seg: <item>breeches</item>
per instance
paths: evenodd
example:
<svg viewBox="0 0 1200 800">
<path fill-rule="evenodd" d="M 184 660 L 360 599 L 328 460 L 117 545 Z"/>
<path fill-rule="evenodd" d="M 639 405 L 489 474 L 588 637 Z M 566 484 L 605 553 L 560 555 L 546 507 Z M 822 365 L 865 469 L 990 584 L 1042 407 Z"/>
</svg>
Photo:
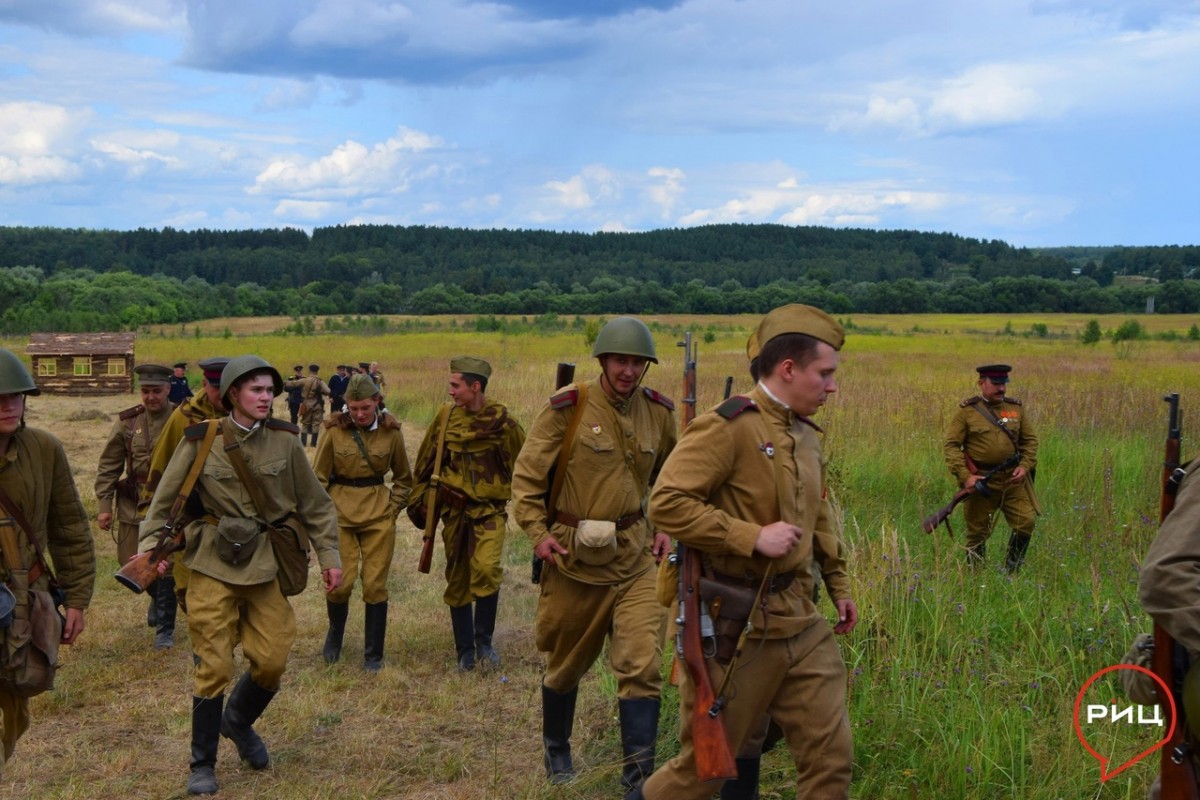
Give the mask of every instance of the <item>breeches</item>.
<svg viewBox="0 0 1200 800">
<path fill-rule="evenodd" d="M 846 671 L 829 626 L 821 619 L 804 631 L 788 639 L 748 641 L 725 695 L 728 701 L 721 715 L 732 749 L 738 754 L 747 738 L 762 737 L 766 714 L 782 728 L 797 770 L 797 798 L 808 800 L 845 800 L 849 795 L 853 746 L 846 704 Z M 719 788 L 719 782 L 702 783 L 697 779 L 691 720 L 696 690 L 685 668 L 680 670 L 680 753 L 648 779 L 642 789 L 647 800 L 708 800 Z M 707 662 L 715 692 L 720 688 L 725 669 L 710 658 Z"/>
<path fill-rule="evenodd" d="M 659 698 L 663 681 L 661 672 L 662 640 L 667 610 L 659 604 L 655 589 L 655 571 L 650 569 L 615 585 L 590 585 L 565 576 L 557 569 L 548 565 L 542 574 L 541 589 L 535 623 L 536 644 L 539 650 L 548 654 L 544 685 L 557 693 L 566 693 L 574 689 L 600 654 L 608 637 L 610 666 L 617 682 L 617 695 L 619 699 Z"/>
<path fill-rule="evenodd" d="M 346 603 L 349 599 L 356 579 L 361 569 L 363 602 L 372 604 L 386 602 L 389 596 L 387 582 L 395 546 L 396 528 L 394 519 L 388 518 L 371 525 L 351 527 L 339 526 L 339 549 L 342 563 L 343 579 L 341 587 L 327 595 L 328 600 L 336 604 Z"/>
<path fill-rule="evenodd" d="M 229 584 L 193 570 L 187 593 L 189 631 L 196 661 L 193 696 L 205 698 L 217 697 L 224 692 L 234 673 L 234 645 L 240 640 L 252 680 L 264 689 L 277 690 L 286 667 L 286 661 L 295 637 L 296 627 L 293 610 L 280 591 L 277 580 L 246 586 Z"/>
<path fill-rule="evenodd" d="M 503 511 L 484 517 L 472 519 L 459 510 L 452 510 L 443 517 L 444 522 L 442 534 L 447 562 L 445 573 L 447 584 L 443 599 L 451 607 L 465 606 L 476 599 L 494 594 L 500 589 L 503 577 L 501 562 L 507 521 L 507 515 Z"/>
<path fill-rule="evenodd" d="M 1013 532 L 1025 536 L 1033 535 L 1036 516 L 1026 481 L 1015 485 L 1005 484 L 994 488 L 990 496 L 986 497 L 975 493 L 969 495 L 963 504 L 965 521 L 967 528 L 967 545 L 971 547 L 985 541 L 992 534 L 994 514 L 998 511 L 1002 513 Z"/>
</svg>

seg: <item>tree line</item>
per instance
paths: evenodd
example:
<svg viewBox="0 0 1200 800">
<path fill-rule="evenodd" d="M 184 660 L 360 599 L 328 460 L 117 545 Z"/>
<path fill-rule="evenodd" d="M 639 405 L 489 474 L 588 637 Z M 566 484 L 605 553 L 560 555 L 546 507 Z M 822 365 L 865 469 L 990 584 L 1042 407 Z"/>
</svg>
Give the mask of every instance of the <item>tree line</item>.
<svg viewBox="0 0 1200 800">
<path fill-rule="evenodd" d="M 837 313 L 1010 313 L 1027 312 L 1140 313 L 1151 296 L 1159 313 L 1200 312 L 1200 247 L 1017 248 L 998 240 L 978 240 L 952 234 L 766 225 L 717 225 L 636 233 L 564 233 L 534 230 L 477 230 L 408 226 L 360 225 L 301 230 L 181 231 L 170 228 L 123 231 L 18 227 L 0 228 L 0 333 L 13 334 L 39 330 L 85 331 L 135 328 L 139 325 L 185 323 L 214 316 L 290 316 L 414 314 L 761 313 L 783 302 L 807 302 Z M 1141 283 L 1122 279 L 1141 275 Z"/>
</svg>

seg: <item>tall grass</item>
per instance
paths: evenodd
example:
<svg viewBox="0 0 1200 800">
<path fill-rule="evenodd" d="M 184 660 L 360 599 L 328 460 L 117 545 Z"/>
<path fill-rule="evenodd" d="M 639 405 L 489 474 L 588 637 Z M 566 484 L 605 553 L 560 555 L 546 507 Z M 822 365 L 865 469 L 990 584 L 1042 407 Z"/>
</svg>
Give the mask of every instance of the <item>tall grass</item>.
<svg viewBox="0 0 1200 800">
<path fill-rule="evenodd" d="M 1185 410 L 1185 455 L 1195 451 L 1188 425 L 1200 403 L 1200 344 L 1139 340 L 1132 356 L 1107 344 L 1078 345 L 1083 317 L 940 317 L 856 317 L 838 375 L 841 388 L 816 418 L 826 433 L 830 488 L 844 521 L 849 563 L 862 620 L 856 632 L 839 640 L 851 677 L 849 704 L 855 739 L 855 798 L 1142 798 L 1155 770 L 1146 762 L 1101 785 L 1098 766 L 1076 739 L 1072 723 L 1074 696 L 1093 673 L 1120 660 L 1133 636 L 1150 625 L 1136 604 L 1137 565 L 1156 529 L 1158 475 L 1166 423 L 1163 392 L 1181 391 Z M 531 634 L 537 591 L 528 583 L 529 543 L 518 531 L 509 536 L 497 642 L 505 664 L 500 672 L 462 675 L 455 672 L 448 614 L 441 602 L 440 553 L 431 577 L 415 573 L 419 534 L 401 516 L 384 671 L 373 678 L 361 671 L 362 612 L 355 595 L 342 664 L 327 668 L 318 656 L 325 625 L 323 599 L 313 590 L 297 600 L 298 637 L 283 689 L 258 726 L 272 751 L 274 768 L 259 774 L 238 765 L 233 748 L 223 741 L 217 772 L 226 798 L 619 798 L 619 739 L 613 679 L 601 662 L 581 687 L 574 741 L 581 778 L 566 787 L 548 787 L 542 777 L 539 687 L 542 664 Z M 96 595 L 80 643 L 66 650 L 58 687 L 33 701 L 34 723 L 0 782 L 0 797 L 182 797 L 186 771 L 191 663 L 184 623 L 174 651 L 153 652 L 143 604 L 111 580 L 116 552 L 107 534 L 97 532 L 100 566 Z M 255 351 L 278 365 L 378 360 L 388 380 L 388 403 L 404 422 L 410 455 L 445 395 L 448 359 L 461 352 L 481 355 L 496 367 L 489 393 L 529 424 L 551 391 L 555 361 L 575 361 L 582 380 L 597 373 L 581 331 L 518 335 L 464 331 L 465 319 L 443 320 L 441 329 L 365 337 L 272 335 L 269 324 L 243 336 L 235 323 L 139 338 L 138 361 L 166 361 Z M 953 532 L 921 533 L 920 518 L 946 502 L 955 488 L 941 459 L 941 434 L 958 401 L 975 393 L 973 366 L 995 360 L 1014 364 L 1012 394 L 1023 399 L 1041 440 L 1037 487 L 1044 506 L 1025 569 L 1012 578 L 998 571 L 1009 531 L 1001 521 L 990 544 L 988 567 L 972 571 L 964 564 L 962 515 L 952 517 Z M 674 345 L 684 327 L 714 332 L 700 347 L 700 408 L 718 403 L 727 374 L 738 392 L 749 387 L 743 348 L 752 318 L 672 318 L 655 327 L 660 359 L 646 383 L 678 398 L 681 353 Z M 125 398 L 32 398 L 29 422 L 56 432 L 65 441 L 86 504 L 94 514 L 94 468 L 113 413 L 134 401 Z M 782 747 L 766 756 L 762 797 L 792 798 L 792 766 Z M 674 689 L 664 697 L 660 758 L 676 750 Z M 1142 750 L 1145 734 L 1134 730 L 1101 743 L 1118 758 Z M 1154 318 L 1152 330 L 1188 330 L 1193 318 Z M 1039 321 L 1053 337 L 1019 335 Z"/>
</svg>

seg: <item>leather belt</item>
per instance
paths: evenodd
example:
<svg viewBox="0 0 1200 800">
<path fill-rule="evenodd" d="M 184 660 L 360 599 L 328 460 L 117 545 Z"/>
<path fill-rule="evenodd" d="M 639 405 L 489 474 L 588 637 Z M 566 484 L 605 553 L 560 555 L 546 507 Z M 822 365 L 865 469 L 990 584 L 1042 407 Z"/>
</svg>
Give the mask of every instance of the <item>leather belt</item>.
<svg viewBox="0 0 1200 800">
<path fill-rule="evenodd" d="M 383 485 L 385 479 L 381 476 L 375 476 L 367 478 L 347 478 L 338 476 L 334 476 L 329 479 L 330 484 L 348 486 L 360 488 Z"/>
<path fill-rule="evenodd" d="M 749 575 L 733 576 L 712 570 L 712 579 L 720 583 L 753 589 L 757 589 L 763 582 L 762 576 Z M 767 584 L 766 591 L 770 594 L 778 593 L 787 589 L 793 582 L 798 572 L 794 571 L 772 575 Z"/>
<path fill-rule="evenodd" d="M 618 531 L 624 530 L 629 528 L 644 518 L 643 511 L 639 510 L 623 516 L 615 520 L 615 526 Z M 582 520 L 575 516 L 565 512 L 559 511 L 556 516 L 555 521 L 568 527 L 577 528 Z"/>
</svg>

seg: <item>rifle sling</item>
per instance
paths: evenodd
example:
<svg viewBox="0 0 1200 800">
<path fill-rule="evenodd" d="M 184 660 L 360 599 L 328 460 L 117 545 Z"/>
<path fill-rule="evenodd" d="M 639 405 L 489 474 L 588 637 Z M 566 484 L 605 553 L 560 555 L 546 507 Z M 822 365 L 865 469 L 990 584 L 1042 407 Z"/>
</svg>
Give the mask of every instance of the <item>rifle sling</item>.
<svg viewBox="0 0 1200 800">
<path fill-rule="evenodd" d="M 35 550 L 35 563 L 29 569 L 28 583 L 32 585 L 43 573 L 49 574 L 51 582 L 55 582 L 55 577 L 46 560 L 40 540 L 32 532 L 32 528 L 18 506 L 12 500 L 10 496 L 0 486 L 0 506 L 7 510 L 9 514 L 23 532 L 26 538 Z M 19 559 L 15 541 L 0 543 L 6 568 L 9 570 L 25 568 L 23 564 Z"/>
<path fill-rule="evenodd" d="M 263 521 L 269 523 L 265 515 L 266 503 L 260 487 L 250 474 L 244 453 L 240 452 L 241 444 L 233 427 L 235 424 L 231 417 L 225 417 L 221 422 L 225 450 L 231 465 L 249 494 L 256 509 Z"/>
<path fill-rule="evenodd" d="M 580 384 L 577 389 L 578 395 L 571 417 L 564 435 L 562 444 L 556 465 L 547 507 L 547 518 L 548 526 L 553 523 L 557 515 L 557 505 L 564 481 L 570 454 L 578 427 L 582 419 L 588 401 L 588 388 L 586 384 Z"/>
<path fill-rule="evenodd" d="M 359 431 L 358 426 L 352 422 L 350 429 L 351 435 L 369 469 L 370 469 L 374 476 L 382 481 L 384 476 L 375 469 L 370 459 L 370 457 Z"/>
<path fill-rule="evenodd" d="M 453 403 L 447 403 L 441 409 L 436 420 L 439 430 L 433 468 L 429 479 L 430 485 L 429 489 L 434 493 L 426 499 L 426 517 L 424 533 L 425 538 L 432 537 L 437 521 L 436 495 L 441 479 L 441 471 L 447 433 L 447 426 L 449 414 L 453 407 Z"/>
</svg>

